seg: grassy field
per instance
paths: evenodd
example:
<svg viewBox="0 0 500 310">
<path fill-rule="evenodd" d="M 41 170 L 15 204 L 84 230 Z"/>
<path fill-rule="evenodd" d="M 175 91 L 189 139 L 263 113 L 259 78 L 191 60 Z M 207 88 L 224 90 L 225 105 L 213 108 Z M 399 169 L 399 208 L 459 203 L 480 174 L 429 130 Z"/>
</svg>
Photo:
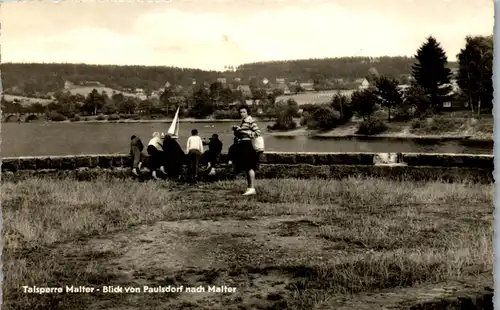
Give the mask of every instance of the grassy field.
<svg viewBox="0 0 500 310">
<path fill-rule="evenodd" d="M 136 95 L 131 93 L 124 92 L 107 87 L 91 86 L 80 86 L 69 89 L 69 92 L 73 95 L 79 94 L 84 96 L 87 97 L 89 93 L 90 93 L 95 89 L 101 94 L 103 91 L 107 93 L 109 97 L 110 96 L 115 92 L 117 93 L 121 93 L 125 96 L 136 97 Z"/>
<path fill-rule="evenodd" d="M 193 185 L 159 182 L 137 183 L 131 180 L 97 180 L 93 182 L 71 182 L 60 180 L 38 179 L 2 184 L 2 203 L 4 223 L 3 288 L 3 309 L 190 309 L 334 309 L 333 302 L 354 300 L 359 293 L 377 293 L 384 289 L 395 290 L 406 287 L 418 287 L 427 283 L 445 283 L 454 279 L 491 273 L 493 260 L 492 235 L 493 185 L 393 182 L 384 180 L 352 178 L 340 181 L 282 179 L 260 180 L 257 187 L 259 195 L 245 198 L 240 195 L 245 186 L 242 180 Z M 23 294 L 21 285 L 57 287 L 68 285 L 99 287 L 107 285 L 208 287 L 212 285 L 236 287 L 236 293 L 205 293 L 109 294 Z"/>
<path fill-rule="evenodd" d="M 299 106 L 305 104 L 311 104 L 318 103 L 316 104 L 326 103 L 330 101 L 334 95 L 340 92 L 340 94 L 345 95 L 350 97 L 354 90 L 330 90 L 326 91 L 308 92 L 290 95 L 283 95 L 276 98 L 276 102 L 281 100 L 285 101 L 289 99 L 293 99 L 297 102 Z"/>
<path fill-rule="evenodd" d="M 29 105 L 35 103 L 39 103 L 45 106 L 54 101 L 52 99 L 48 99 L 36 98 L 21 96 L 12 95 L 4 94 L 3 96 L 6 101 L 10 101 L 19 100 L 24 106 Z"/>
</svg>

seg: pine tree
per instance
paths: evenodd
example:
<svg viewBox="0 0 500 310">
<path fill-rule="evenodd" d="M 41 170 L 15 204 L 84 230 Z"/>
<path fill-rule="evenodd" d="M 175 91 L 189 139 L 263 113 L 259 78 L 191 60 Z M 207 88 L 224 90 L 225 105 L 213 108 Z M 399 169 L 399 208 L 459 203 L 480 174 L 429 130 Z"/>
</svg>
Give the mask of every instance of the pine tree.
<svg viewBox="0 0 500 310">
<path fill-rule="evenodd" d="M 434 37 L 430 36 L 427 40 L 417 51 L 415 57 L 417 61 L 412 67 L 413 70 L 412 75 L 419 85 L 424 89 L 426 94 L 429 98 L 434 108 L 439 110 L 442 106 L 443 102 L 447 100 L 447 95 L 450 91 L 450 87 L 446 84 L 450 83 L 451 70 L 447 66 L 447 58 L 446 54 Z"/>
</svg>

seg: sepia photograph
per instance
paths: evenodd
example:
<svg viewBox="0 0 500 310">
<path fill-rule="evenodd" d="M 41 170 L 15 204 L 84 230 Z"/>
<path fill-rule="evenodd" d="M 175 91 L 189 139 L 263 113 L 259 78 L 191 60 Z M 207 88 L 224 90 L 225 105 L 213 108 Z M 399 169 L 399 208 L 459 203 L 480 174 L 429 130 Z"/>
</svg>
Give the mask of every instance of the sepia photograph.
<svg viewBox="0 0 500 310">
<path fill-rule="evenodd" d="M 51 310 L 214 309 L 360 309 L 493 309 L 494 219 L 493 57 L 494 2 L 487 0 L 227 0 L 85 1 L 81 0 L 3 2 L 0 7 L 1 147 L 2 269 L 1 308 Z"/>
</svg>

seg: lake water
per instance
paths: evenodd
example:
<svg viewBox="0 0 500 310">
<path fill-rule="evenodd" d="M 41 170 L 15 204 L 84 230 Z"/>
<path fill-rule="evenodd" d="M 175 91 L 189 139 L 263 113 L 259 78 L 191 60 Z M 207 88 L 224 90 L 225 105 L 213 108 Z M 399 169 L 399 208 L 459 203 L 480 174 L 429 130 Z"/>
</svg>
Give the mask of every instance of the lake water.
<svg viewBox="0 0 500 310">
<path fill-rule="evenodd" d="M 130 135 L 136 134 L 147 144 L 153 131 L 166 132 L 171 123 L 52 123 L 48 124 L 40 123 L 1 123 L 1 134 L 2 142 L 0 148 L 1 155 L 5 157 L 12 156 L 34 156 L 125 153 L 129 152 Z M 305 136 L 293 137 L 278 137 L 264 133 L 266 151 L 311 152 L 410 152 L 492 154 L 492 143 L 485 143 L 481 145 L 463 145 L 458 142 L 429 143 L 409 141 L 345 139 L 326 140 L 309 138 Z M 213 133 L 217 133 L 224 144 L 223 152 L 227 152 L 228 147 L 232 144 L 233 138 L 231 126 L 240 122 L 211 123 L 180 123 L 179 142 L 183 150 L 191 129 L 197 128 L 202 137 L 209 138 Z M 264 129 L 269 123 L 261 122 L 259 125 Z"/>
</svg>

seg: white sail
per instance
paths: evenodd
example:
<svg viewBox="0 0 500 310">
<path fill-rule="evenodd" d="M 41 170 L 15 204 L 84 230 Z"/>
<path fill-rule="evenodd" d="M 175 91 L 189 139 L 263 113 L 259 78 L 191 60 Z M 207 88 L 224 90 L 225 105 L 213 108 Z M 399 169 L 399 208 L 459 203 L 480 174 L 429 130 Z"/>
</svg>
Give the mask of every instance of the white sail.
<svg viewBox="0 0 500 310">
<path fill-rule="evenodd" d="M 168 130 L 168 135 L 169 133 L 172 137 L 173 138 L 178 138 L 179 128 L 179 118 L 178 118 L 180 107 L 178 107 L 178 108 L 175 115 L 170 127 Z"/>
</svg>

